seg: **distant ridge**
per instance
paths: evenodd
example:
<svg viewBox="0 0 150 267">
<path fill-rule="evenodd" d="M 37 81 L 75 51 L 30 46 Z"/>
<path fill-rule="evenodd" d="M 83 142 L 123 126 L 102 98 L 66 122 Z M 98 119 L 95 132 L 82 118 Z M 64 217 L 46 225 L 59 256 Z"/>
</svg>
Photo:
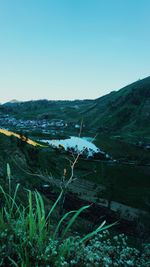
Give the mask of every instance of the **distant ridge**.
<svg viewBox="0 0 150 267">
<path fill-rule="evenodd" d="M 3 105 L 12 105 L 15 104 L 13 105 L 18 104 L 22 102 L 16 99 L 13 99 L 9 101 L 4 103 Z"/>
<path fill-rule="evenodd" d="M 111 135 L 114 133 L 124 135 L 128 134 L 150 136 L 150 75 L 149 77 L 139 80 L 128 85 L 124 87 L 117 91 L 114 91 L 108 94 L 94 100 L 80 100 L 68 101 L 62 100 L 57 101 L 49 100 L 44 99 L 40 100 L 21 102 L 13 100 L 2 105 L 1 112 L 8 112 L 8 113 L 23 119 L 49 119 L 47 120 L 56 119 L 62 119 L 67 122 L 71 122 L 73 121 L 78 123 L 83 120 L 87 128 L 95 132 L 103 133 L 103 132 Z"/>
<path fill-rule="evenodd" d="M 16 99 L 13 99 L 8 102 L 10 103 L 18 103 L 21 102 Z"/>
</svg>

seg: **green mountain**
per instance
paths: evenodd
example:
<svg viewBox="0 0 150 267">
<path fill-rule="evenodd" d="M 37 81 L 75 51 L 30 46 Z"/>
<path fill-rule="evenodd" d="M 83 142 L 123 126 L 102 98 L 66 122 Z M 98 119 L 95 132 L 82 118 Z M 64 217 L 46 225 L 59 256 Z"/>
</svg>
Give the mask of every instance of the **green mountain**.
<svg viewBox="0 0 150 267">
<path fill-rule="evenodd" d="M 86 100 L 64 101 L 54 101 L 44 100 L 21 102 L 8 102 L 0 106 L 0 113 L 7 113 L 11 114 L 17 118 L 26 119 L 62 119 L 68 121 L 80 122 L 82 119 L 85 124 L 87 129 L 96 132 L 103 133 L 107 133 L 111 135 L 116 134 L 127 136 L 129 135 L 134 136 L 143 136 L 148 137 L 150 134 L 150 123 L 149 125 L 150 117 L 150 77 L 137 81 L 123 88 L 118 91 L 114 91 L 104 96 L 94 100 Z"/>
<path fill-rule="evenodd" d="M 43 100 L 30 101 L 22 102 L 15 102 L 17 103 L 8 102 L 0 106 L 0 110 L 4 109 L 4 112 L 8 111 L 8 113 L 13 115 L 17 118 L 26 119 L 47 119 L 49 120 L 54 119 L 75 120 L 76 120 L 81 117 L 81 112 L 90 105 L 93 101 L 94 100 L 84 100 L 64 101 L 55 101 L 43 99 Z"/>
<path fill-rule="evenodd" d="M 90 126 L 99 129 L 100 132 L 107 132 L 109 133 L 116 132 L 120 134 L 128 134 L 126 133 L 135 134 L 144 134 L 149 137 L 150 133 L 150 123 L 149 125 L 150 117 L 150 77 L 140 80 L 129 85 L 123 88 L 118 91 L 111 92 L 111 93 L 95 100 L 91 106 L 85 110 L 83 114 L 87 122 L 89 122 Z"/>
</svg>

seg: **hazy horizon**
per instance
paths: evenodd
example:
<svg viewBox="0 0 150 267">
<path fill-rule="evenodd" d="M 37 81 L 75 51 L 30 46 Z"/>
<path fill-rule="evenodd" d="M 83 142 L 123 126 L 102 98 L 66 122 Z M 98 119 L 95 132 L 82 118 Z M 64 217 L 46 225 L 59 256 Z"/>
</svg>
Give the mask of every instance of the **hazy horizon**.
<svg viewBox="0 0 150 267">
<path fill-rule="evenodd" d="M 0 104 L 2 104 L 13 101 L 23 102 L 34 101 L 42 100 L 55 101 L 68 101 L 83 100 L 90 100 L 97 99 L 95 98 L 77 98 L 71 99 L 67 98 L 57 99 L 41 98 L 27 99 L 21 99 L 11 98 L 13 99 L 9 99 L 6 101 L 0 101 Z M 97 98 L 107 95 L 105 94 L 108 94 L 112 92 L 112 91 L 116 91 L 116 92 L 120 90 L 121 89 L 122 89 L 130 84 L 134 83 L 135 82 L 137 81 L 134 81 L 131 83 L 126 84 L 120 88 L 119 88 L 115 90 L 111 90 L 110 92 L 110 90 L 106 93 L 102 95 L 99 95 Z M 139 81 L 137 80 L 141 80 L 149 77 L 150 76 L 146 77 L 145 77 L 141 79 L 136 80 Z"/>
<path fill-rule="evenodd" d="M 25 1 L 13 0 L 0 1 L 0 34 L 1 38 L 0 47 L 0 74 L 1 72 L 0 87 L 1 92 L 0 99 L 1 103 L 16 99 L 20 101 L 36 100 L 40 99 L 59 100 L 88 99 L 94 99 L 104 95 L 112 91 L 117 90 L 139 79 L 149 76 L 150 64 L 150 55 L 149 51 L 150 41 L 149 29 L 150 25 L 150 18 L 149 16 L 150 4 L 149 0 L 128 0 L 124 1 L 116 0 L 71 0 L 49 0 L 42 1 L 38 0 Z"/>
</svg>

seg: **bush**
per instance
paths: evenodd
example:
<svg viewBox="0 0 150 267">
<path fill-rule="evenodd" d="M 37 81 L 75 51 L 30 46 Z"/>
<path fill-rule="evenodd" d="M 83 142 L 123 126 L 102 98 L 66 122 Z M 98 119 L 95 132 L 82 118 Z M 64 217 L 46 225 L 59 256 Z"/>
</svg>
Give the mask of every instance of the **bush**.
<svg viewBox="0 0 150 267">
<path fill-rule="evenodd" d="M 111 237 L 107 229 L 115 224 L 106 226 L 104 221 L 97 229 L 83 237 L 73 234 L 70 230 L 74 222 L 81 212 L 82 212 L 90 206 L 85 206 L 77 210 L 66 213 L 56 221 L 53 224 L 51 214 L 56 211 L 56 207 L 61 200 L 64 191 L 62 191 L 48 213 L 47 215 L 46 213 L 43 200 L 41 196 L 38 192 L 32 192 L 28 189 L 28 204 L 25 208 L 22 204 L 18 204 L 16 200 L 19 187 L 18 183 L 14 192 L 12 192 L 11 183 L 11 177 L 9 165 L 7 165 L 7 172 L 9 189 L 7 194 L 0 185 L 2 196 L 3 205 L 0 209 L 0 266 L 7 267 L 11 266 L 22 267 L 69 267 L 73 266 L 78 267 L 92 267 L 96 266 L 103 267 L 109 267 L 116 266 L 120 267 L 125 266 L 131 266 L 140 267 L 149 266 L 148 259 L 150 251 L 150 246 L 144 246 L 142 251 L 132 248 L 127 245 L 127 237 L 122 235 Z M 103 230 L 103 234 L 99 233 Z"/>
</svg>

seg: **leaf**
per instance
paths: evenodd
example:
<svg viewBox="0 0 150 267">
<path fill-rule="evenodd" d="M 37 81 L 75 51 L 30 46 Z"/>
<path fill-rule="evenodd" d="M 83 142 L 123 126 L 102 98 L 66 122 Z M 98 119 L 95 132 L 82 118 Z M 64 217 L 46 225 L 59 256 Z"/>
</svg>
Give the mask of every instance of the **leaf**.
<svg viewBox="0 0 150 267">
<path fill-rule="evenodd" d="M 61 192 L 57 199 L 50 210 L 47 216 L 46 221 L 48 220 L 48 219 L 51 215 L 56 206 L 61 198 L 63 193 L 63 191 L 61 191 Z"/>
<path fill-rule="evenodd" d="M 89 208 L 90 206 L 89 204 L 88 206 L 84 206 L 78 210 L 77 210 L 75 214 L 70 220 L 67 226 L 64 231 L 63 235 L 62 236 L 63 239 L 64 237 L 68 231 L 69 229 L 72 225 L 81 212 L 85 211 L 84 210 Z"/>
<path fill-rule="evenodd" d="M 106 226 L 103 225 L 107 222 L 105 220 L 97 229 L 92 232 L 88 234 L 80 240 L 80 244 L 81 243 L 87 240 L 88 239 L 89 239 L 99 232 L 107 229 L 117 224 L 118 222 L 113 223 Z"/>
<path fill-rule="evenodd" d="M 77 211 L 71 211 L 67 213 L 60 219 L 60 220 L 57 226 L 53 235 L 53 239 L 55 239 L 57 233 L 62 223 L 71 213 L 75 213 Z"/>
</svg>

